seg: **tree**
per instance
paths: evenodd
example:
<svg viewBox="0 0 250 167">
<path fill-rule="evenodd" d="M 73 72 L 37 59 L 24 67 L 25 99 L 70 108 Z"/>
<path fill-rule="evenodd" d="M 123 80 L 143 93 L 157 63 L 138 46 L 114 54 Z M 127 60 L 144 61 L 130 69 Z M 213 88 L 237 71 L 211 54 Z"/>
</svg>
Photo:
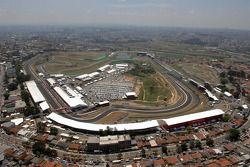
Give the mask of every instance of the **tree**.
<svg viewBox="0 0 250 167">
<path fill-rule="evenodd" d="M 37 125 L 37 132 L 40 133 L 44 133 L 45 129 L 45 124 L 41 122 L 38 122 Z"/>
<path fill-rule="evenodd" d="M 182 148 L 178 143 L 176 146 L 176 152 L 180 154 L 182 152 Z"/>
<path fill-rule="evenodd" d="M 22 99 L 26 104 L 28 107 L 30 105 L 29 100 L 29 93 L 27 91 L 23 90 L 21 92 L 21 97 Z"/>
<path fill-rule="evenodd" d="M 241 70 L 240 73 L 241 78 L 246 78 L 246 76 L 245 71 Z"/>
<path fill-rule="evenodd" d="M 188 147 L 186 142 L 183 142 L 181 145 L 182 152 L 183 151 L 187 151 Z"/>
<path fill-rule="evenodd" d="M 164 145 L 160 148 L 162 149 L 162 153 L 163 153 L 167 154 L 168 152 L 167 153 L 168 149 L 167 151 L 167 146 Z"/>
<path fill-rule="evenodd" d="M 195 148 L 195 144 L 193 140 L 192 139 L 189 143 L 189 147 L 191 150 Z"/>
<path fill-rule="evenodd" d="M 208 137 L 207 139 L 206 137 L 206 145 L 210 147 L 214 146 L 214 142 L 213 139 L 212 139 Z"/>
<path fill-rule="evenodd" d="M 195 140 L 195 147 L 199 149 L 202 149 L 202 144 L 199 140 Z"/>
<path fill-rule="evenodd" d="M 36 108 L 32 106 L 27 106 L 25 109 L 24 113 L 24 117 L 25 115 L 26 117 L 31 115 L 35 115 L 39 113 L 39 110 Z"/>
<path fill-rule="evenodd" d="M 4 96 L 4 100 L 8 100 L 9 96 L 10 96 L 9 92 L 5 92 Z"/>
<path fill-rule="evenodd" d="M 124 154 L 120 153 L 117 155 L 117 159 L 120 160 L 122 159 L 123 155 Z"/>
<path fill-rule="evenodd" d="M 51 127 L 50 130 L 50 134 L 53 135 L 57 135 L 58 133 L 58 129 L 54 127 Z"/>
<path fill-rule="evenodd" d="M 227 77 L 226 76 L 226 74 L 227 73 L 224 72 L 220 73 L 220 77 L 223 78 Z"/>
<path fill-rule="evenodd" d="M 191 126 L 187 126 L 187 128 L 186 129 L 189 134 L 192 132 L 192 127 Z"/>
<path fill-rule="evenodd" d="M 17 84 L 14 82 L 11 83 L 7 85 L 9 86 L 7 86 L 9 91 L 13 91 L 17 89 Z"/>
<path fill-rule="evenodd" d="M 221 78 L 220 80 L 221 84 L 225 85 L 226 83 L 227 85 L 228 81 L 226 78 Z"/>
<path fill-rule="evenodd" d="M 24 86 L 23 83 L 20 83 L 20 89 L 23 90 L 24 90 Z"/>
<path fill-rule="evenodd" d="M 32 152 L 37 155 L 44 154 L 45 154 L 46 148 L 46 147 L 45 143 L 41 142 L 35 142 L 32 147 Z"/>
<path fill-rule="evenodd" d="M 204 87 L 210 91 L 214 90 L 213 89 L 211 85 L 207 82 L 205 82 L 204 85 Z"/>
<path fill-rule="evenodd" d="M 247 100 L 250 104 L 250 95 L 247 96 Z"/>
<path fill-rule="evenodd" d="M 141 151 L 141 157 L 145 158 L 146 156 L 146 152 L 144 148 L 142 148 Z"/>
<path fill-rule="evenodd" d="M 4 78 L 4 84 L 8 85 L 7 84 L 9 83 L 9 79 L 7 75 L 7 73 L 5 73 Z"/>
<path fill-rule="evenodd" d="M 229 132 L 229 137 L 230 141 L 235 141 L 239 140 L 240 136 L 240 131 L 238 129 L 232 128 L 234 129 L 230 129 Z"/>
<path fill-rule="evenodd" d="M 228 122 L 231 118 L 232 117 L 228 114 L 225 114 L 222 119 L 224 123 L 225 122 Z"/>
</svg>

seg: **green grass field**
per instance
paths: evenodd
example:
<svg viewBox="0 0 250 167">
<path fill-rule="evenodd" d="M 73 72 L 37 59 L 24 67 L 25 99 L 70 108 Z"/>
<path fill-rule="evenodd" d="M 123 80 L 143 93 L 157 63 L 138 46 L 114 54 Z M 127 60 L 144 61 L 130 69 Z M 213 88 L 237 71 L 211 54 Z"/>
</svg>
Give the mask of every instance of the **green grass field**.
<svg viewBox="0 0 250 167">
<path fill-rule="evenodd" d="M 46 69 L 48 73 L 62 73 L 68 75 L 74 76 L 79 75 L 85 73 L 89 73 L 94 71 L 98 68 L 104 65 L 109 63 L 110 61 L 107 55 L 103 53 L 99 52 L 54 52 L 56 53 L 52 53 L 47 62 L 44 63 L 45 69 Z"/>
<path fill-rule="evenodd" d="M 138 97 L 138 101 L 139 100 L 150 102 L 161 102 L 167 99 L 171 96 L 169 88 L 167 84 L 158 78 L 161 76 L 157 76 L 157 74 L 154 75 L 150 75 L 145 77 L 140 77 L 140 79 L 143 83 L 143 85 L 140 91 L 140 93 Z"/>
</svg>

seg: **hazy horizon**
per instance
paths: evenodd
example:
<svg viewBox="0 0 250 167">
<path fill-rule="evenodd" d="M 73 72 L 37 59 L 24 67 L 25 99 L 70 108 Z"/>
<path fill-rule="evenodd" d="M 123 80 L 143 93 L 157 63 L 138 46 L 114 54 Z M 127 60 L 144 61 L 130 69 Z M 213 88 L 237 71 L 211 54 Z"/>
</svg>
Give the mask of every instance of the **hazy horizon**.
<svg viewBox="0 0 250 167">
<path fill-rule="evenodd" d="M 248 0 L 198 0 L 114 0 L 45 0 L 41 1 L 37 0 L 0 0 L 0 25 L 3 26 L 33 25 L 78 26 L 106 26 L 110 25 L 125 26 L 138 26 L 161 27 L 173 27 L 196 28 L 212 28 L 241 29 L 250 30 L 250 1 Z"/>
</svg>

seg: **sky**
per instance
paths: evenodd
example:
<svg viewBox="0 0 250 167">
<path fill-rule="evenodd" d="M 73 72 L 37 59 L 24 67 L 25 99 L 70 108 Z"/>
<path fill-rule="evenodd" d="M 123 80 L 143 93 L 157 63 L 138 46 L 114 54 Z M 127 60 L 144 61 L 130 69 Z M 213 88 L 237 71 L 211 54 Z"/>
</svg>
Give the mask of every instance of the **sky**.
<svg viewBox="0 0 250 167">
<path fill-rule="evenodd" d="M 177 27 L 213 28 L 249 29 L 250 29 L 250 0 L 0 0 L 0 25 L 78 25 L 127 25 L 144 26 Z"/>
</svg>

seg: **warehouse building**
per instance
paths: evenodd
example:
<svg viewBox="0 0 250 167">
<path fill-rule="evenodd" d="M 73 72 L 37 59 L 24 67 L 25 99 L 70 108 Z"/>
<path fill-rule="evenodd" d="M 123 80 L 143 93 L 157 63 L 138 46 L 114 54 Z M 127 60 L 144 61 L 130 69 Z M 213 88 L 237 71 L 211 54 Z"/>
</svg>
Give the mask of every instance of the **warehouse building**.
<svg viewBox="0 0 250 167">
<path fill-rule="evenodd" d="M 45 98 L 44 97 L 37 86 L 38 85 L 34 82 L 36 81 L 29 81 L 25 82 L 25 83 L 30 94 L 32 98 L 35 103 L 39 103 L 45 101 Z"/>
<path fill-rule="evenodd" d="M 75 91 L 68 87 L 66 87 L 67 92 L 60 87 L 54 87 L 54 89 L 56 92 L 64 101 L 72 110 L 76 110 L 81 109 L 87 107 L 87 104 L 81 99 L 82 95 L 78 93 L 75 92 Z"/>
</svg>

